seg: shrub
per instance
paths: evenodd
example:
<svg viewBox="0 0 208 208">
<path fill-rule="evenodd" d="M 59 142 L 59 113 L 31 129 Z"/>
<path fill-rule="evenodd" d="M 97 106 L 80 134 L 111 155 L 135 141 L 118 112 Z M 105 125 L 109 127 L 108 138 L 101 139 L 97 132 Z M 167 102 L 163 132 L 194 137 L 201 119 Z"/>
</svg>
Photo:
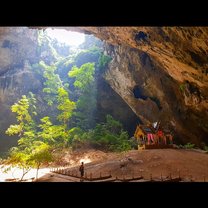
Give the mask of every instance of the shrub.
<svg viewBox="0 0 208 208">
<path fill-rule="evenodd" d="M 98 63 L 98 67 L 102 69 L 106 67 L 107 65 L 112 59 L 110 56 L 107 56 L 102 53 L 99 58 Z"/>
<path fill-rule="evenodd" d="M 138 141 L 133 137 L 134 138 L 130 138 L 129 143 L 132 149 L 138 149 Z"/>
<path fill-rule="evenodd" d="M 204 146 L 204 149 L 207 153 L 208 151 L 208 146 Z"/>
<path fill-rule="evenodd" d="M 193 149 L 195 146 L 195 144 L 189 143 L 188 143 L 184 145 L 185 149 Z"/>
<path fill-rule="evenodd" d="M 108 115 L 106 117 L 106 121 L 105 123 L 97 124 L 95 128 L 90 130 L 86 132 L 81 131 L 76 133 L 73 137 L 72 141 L 72 145 L 74 148 L 78 148 L 82 146 L 90 145 L 96 148 L 108 151 L 119 151 L 117 152 L 123 151 L 130 150 L 132 146 L 131 147 L 131 142 L 128 140 L 129 136 L 127 132 L 123 130 L 122 126 L 120 122 L 115 120 L 112 116 Z"/>
<path fill-rule="evenodd" d="M 182 91 L 182 93 L 185 89 L 185 84 L 180 84 L 179 87 L 180 91 Z"/>
</svg>

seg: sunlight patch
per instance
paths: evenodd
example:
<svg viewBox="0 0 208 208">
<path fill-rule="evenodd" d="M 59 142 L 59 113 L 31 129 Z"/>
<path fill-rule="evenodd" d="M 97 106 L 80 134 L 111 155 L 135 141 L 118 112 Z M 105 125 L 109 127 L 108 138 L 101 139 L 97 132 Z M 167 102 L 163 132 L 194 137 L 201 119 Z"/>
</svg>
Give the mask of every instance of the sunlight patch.
<svg viewBox="0 0 208 208">
<path fill-rule="evenodd" d="M 92 161 L 87 157 L 86 157 L 82 159 L 81 158 L 79 162 L 82 163 L 83 161 L 86 165 L 86 163 L 90 163 Z"/>
<path fill-rule="evenodd" d="M 59 42 L 64 43 L 71 46 L 77 46 L 81 44 L 85 41 L 85 35 L 81 33 L 68 31 L 64 29 L 52 29 L 48 28 L 50 29 L 46 29 L 47 35 L 53 39 L 55 39 Z"/>
</svg>

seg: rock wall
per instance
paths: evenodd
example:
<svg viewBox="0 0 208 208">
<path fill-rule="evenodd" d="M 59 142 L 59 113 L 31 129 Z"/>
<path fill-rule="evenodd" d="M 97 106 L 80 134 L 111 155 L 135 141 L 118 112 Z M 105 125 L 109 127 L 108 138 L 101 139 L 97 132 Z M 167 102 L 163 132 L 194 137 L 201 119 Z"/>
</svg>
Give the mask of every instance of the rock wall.
<svg viewBox="0 0 208 208">
<path fill-rule="evenodd" d="M 0 152 L 6 152 L 9 146 L 15 145 L 17 140 L 16 137 L 9 137 L 5 135 L 5 131 L 12 122 L 15 122 L 15 116 L 11 113 L 10 106 L 14 104 L 22 95 L 26 94 L 30 91 L 36 93 L 38 92 L 41 85 L 40 78 L 37 74 L 32 71 L 31 65 L 37 62 L 38 58 L 37 51 L 37 31 L 28 29 L 23 27 L 18 27 L 14 28 L 8 27 L 1 27 L 0 30 Z"/>
<path fill-rule="evenodd" d="M 208 142 L 208 61 L 207 57 L 208 53 L 208 27 L 81 27 L 69 29 L 93 34 L 101 39 L 106 41 L 106 52 L 113 57 L 110 68 L 105 77 L 111 86 L 140 118 L 145 123 L 161 120 L 164 125 L 169 125 L 174 130 L 176 138 L 181 142 L 193 142 L 200 146 L 202 142 Z M 135 98 L 133 94 L 135 90 L 141 94 L 139 98 Z"/>
</svg>

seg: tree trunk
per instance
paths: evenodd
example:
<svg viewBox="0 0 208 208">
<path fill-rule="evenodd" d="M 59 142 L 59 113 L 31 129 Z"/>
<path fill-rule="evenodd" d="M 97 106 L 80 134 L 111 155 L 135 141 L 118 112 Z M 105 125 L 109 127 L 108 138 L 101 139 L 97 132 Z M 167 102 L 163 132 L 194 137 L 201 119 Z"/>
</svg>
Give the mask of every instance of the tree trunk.
<svg viewBox="0 0 208 208">
<path fill-rule="evenodd" d="M 40 166 L 39 162 L 37 166 L 36 177 L 36 181 L 38 178 L 38 171 Z"/>
<path fill-rule="evenodd" d="M 15 169 L 12 171 L 12 176 L 15 180 L 16 179 L 14 175 Z"/>
<path fill-rule="evenodd" d="M 24 176 L 28 173 L 29 170 L 24 171 L 26 170 L 23 168 L 23 174 L 20 180 L 21 181 L 22 181 Z"/>
</svg>

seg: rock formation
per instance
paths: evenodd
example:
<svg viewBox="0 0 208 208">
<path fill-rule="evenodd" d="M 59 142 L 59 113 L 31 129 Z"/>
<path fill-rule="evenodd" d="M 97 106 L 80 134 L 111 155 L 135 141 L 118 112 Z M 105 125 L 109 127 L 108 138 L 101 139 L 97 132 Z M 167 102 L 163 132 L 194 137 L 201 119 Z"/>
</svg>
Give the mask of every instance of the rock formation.
<svg viewBox="0 0 208 208">
<path fill-rule="evenodd" d="M 110 64 L 103 77 L 107 83 L 102 83 L 103 88 L 110 90 L 110 88 L 116 91 L 110 93 L 111 100 L 111 104 L 106 100 L 100 102 L 99 106 L 105 106 L 108 112 L 110 112 L 109 105 L 119 105 L 119 103 L 127 108 L 132 110 L 130 118 L 128 117 L 130 110 L 122 113 L 129 112 L 121 118 L 122 122 L 126 121 L 125 125 L 131 127 L 131 135 L 133 127 L 136 127 L 136 120 L 143 123 L 154 122 L 160 120 L 162 125 L 171 129 L 174 133 L 177 142 L 191 142 L 200 146 L 203 143 L 208 143 L 207 137 L 208 133 L 208 58 L 208 27 L 73 27 L 66 27 L 65 30 L 77 31 L 92 34 L 105 42 L 105 53 L 112 57 Z M 21 97 L 21 95 L 30 91 L 37 93 L 41 93 L 41 88 L 43 83 L 40 76 L 32 70 L 32 65 L 38 62 L 45 54 L 38 52 L 37 30 L 42 28 L 20 28 L 0 27 L 0 34 L 0 136 L 1 134 L 0 142 L 1 150 L 3 150 L 2 146 L 11 146 L 17 140 L 7 139 L 4 133 L 9 124 L 14 121 L 14 117 L 10 112 L 9 107 Z M 106 95 L 106 91 L 102 91 L 99 95 Z M 121 98 L 114 98 L 119 95 Z M 112 106 L 112 109 L 117 108 Z M 133 115 L 136 114 L 137 118 Z"/>
</svg>

